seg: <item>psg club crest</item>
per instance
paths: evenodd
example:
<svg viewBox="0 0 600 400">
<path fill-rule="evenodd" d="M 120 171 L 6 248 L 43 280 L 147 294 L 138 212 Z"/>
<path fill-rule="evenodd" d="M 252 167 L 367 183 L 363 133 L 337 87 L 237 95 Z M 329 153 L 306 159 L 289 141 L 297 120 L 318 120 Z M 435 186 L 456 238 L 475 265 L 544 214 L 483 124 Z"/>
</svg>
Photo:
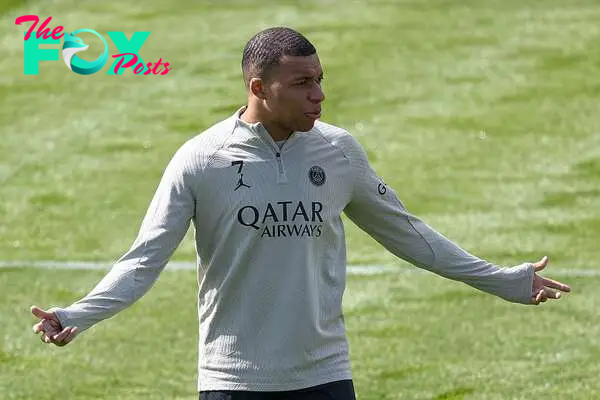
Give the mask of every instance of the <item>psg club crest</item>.
<svg viewBox="0 0 600 400">
<path fill-rule="evenodd" d="M 309 178 L 312 184 L 316 186 L 320 186 L 324 184 L 326 180 L 326 176 L 324 171 L 321 167 L 317 166 L 314 166 L 310 168 L 309 173 Z"/>
</svg>

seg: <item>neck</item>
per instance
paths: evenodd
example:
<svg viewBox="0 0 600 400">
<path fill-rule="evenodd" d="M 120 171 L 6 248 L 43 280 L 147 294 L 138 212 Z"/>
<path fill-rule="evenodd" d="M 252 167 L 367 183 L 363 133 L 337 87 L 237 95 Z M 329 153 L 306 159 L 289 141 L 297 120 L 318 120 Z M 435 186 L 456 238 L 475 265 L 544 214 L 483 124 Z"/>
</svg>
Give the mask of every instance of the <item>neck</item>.
<svg viewBox="0 0 600 400">
<path fill-rule="evenodd" d="M 248 123 L 253 123 L 260 122 L 265 128 L 274 141 L 279 141 L 288 139 L 293 132 L 290 130 L 283 127 L 279 124 L 273 120 L 261 110 L 256 107 L 254 107 L 250 104 L 242 114 L 239 118 Z"/>
</svg>

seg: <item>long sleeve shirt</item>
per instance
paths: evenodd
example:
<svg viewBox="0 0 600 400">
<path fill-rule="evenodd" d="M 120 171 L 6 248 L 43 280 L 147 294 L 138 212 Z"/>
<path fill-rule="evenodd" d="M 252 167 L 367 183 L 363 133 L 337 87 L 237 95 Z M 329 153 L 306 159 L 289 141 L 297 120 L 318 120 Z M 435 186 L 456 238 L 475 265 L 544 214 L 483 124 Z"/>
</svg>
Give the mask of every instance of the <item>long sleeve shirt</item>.
<svg viewBox="0 0 600 400">
<path fill-rule="evenodd" d="M 468 253 L 407 211 L 392 188 L 386 185 L 370 166 L 365 152 L 356 139 L 344 130 L 318 120 L 310 132 L 295 132 L 280 149 L 261 123 L 248 124 L 239 118 L 239 111 L 183 144 L 167 166 L 133 245 L 88 295 L 70 306 L 55 310 L 63 326 L 76 326 L 84 330 L 129 306 L 148 291 L 187 232 L 190 222 L 194 224 L 198 271 L 199 355 L 198 362 L 198 389 L 269 391 L 293 390 L 352 377 L 342 307 L 342 299 L 346 282 L 346 251 L 342 212 L 395 255 L 419 267 L 513 302 L 530 304 L 534 266 L 528 263 L 509 268 L 502 268 Z"/>
</svg>

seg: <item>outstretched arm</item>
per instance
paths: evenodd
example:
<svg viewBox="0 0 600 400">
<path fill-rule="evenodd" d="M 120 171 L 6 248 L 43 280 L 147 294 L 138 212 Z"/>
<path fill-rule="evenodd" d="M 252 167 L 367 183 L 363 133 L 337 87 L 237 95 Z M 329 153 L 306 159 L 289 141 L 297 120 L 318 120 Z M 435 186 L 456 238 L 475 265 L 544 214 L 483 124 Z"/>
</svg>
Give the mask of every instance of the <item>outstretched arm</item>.
<svg viewBox="0 0 600 400">
<path fill-rule="evenodd" d="M 369 234 L 393 254 L 417 266 L 448 278 L 466 283 L 480 290 L 496 295 L 509 301 L 527 304 L 536 304 L 549 298 L 559 298 L 558 293 L 550 288 L 566 291 L 570 290 L 567 285 L 539 277 L 534 271 L 542 268 L 541 265 L 526 263 L 510 268 L 502 268 L 468 253 L 418 218 L 410 214 L 398 198 L 393 189 L 385 185 L 369 165 L 366 154 L 358 142 L 353 138 L 349 138 L 346 149 L 354 176 L 354 188 L 352 198 L 345 210 L 346 215 L 363 230 Z"/>
<path fill-rule="evenodd" d="M 69 328 L 76 328 L 78 332 L 84 331 L 99 321 L 109 318 L 130 305 L 144 295 L 153 285 L 169 259 L 186 234 L 195 211 L 195 198 L 191 180 L 190 166 L 186 155 L 181 149 L 173 158 L 167 167 L 145 216 L 138 235 L 130 250 L 121 258 L 87 296 L 66 308 L 54 308 L 48 311 L 38 309 L 32 313 L 42 320 L 34 326 L 34 331 L 43 332 L 43 337 L 47 337 L 46 342 L 55 342 L 54 338 L 63 339 L 54 344 L 61 344 L 71 332 L 64 333 Z M 45 313 L 56 318 L 44 318 Z M 47 335 L 48 330 L 53 334 Z"/>
</svg>

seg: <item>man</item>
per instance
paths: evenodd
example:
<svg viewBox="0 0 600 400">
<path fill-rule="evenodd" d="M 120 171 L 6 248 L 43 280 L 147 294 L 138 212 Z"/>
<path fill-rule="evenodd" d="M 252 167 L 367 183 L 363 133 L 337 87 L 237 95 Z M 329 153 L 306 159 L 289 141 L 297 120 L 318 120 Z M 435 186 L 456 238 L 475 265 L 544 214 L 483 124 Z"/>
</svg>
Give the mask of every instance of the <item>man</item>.
<svg viewBox="0 0 600 400">
<path fill-rule="evenodd" d="M 198 387 L 201 399 L 335 399 L 355 399 L 342 310 L 346 263 L 342 212 L 394 254 L 418 266 L 516 303 L 533 304 L 560 297 L 560 291 L 570 291 L 567 285 L 540 277 L 534 272 L 545 268 L 547 257 L 535 265 L 528 263 L 503 269 L 466 252 L 407 212 L 392 189 L 375 175 L 360 144 L 344 130 L 319 121 L 324 95 L 320 85 L 324 75 L 314 47 L 304 36 L 288 28 L 270 28 L 255 35 L 244 48 L 242 64 L 249 105 L 185 143 L 169 163 L 145 217 L 134 245 L 86 297 L 66 308 L 45 311 L 35 307 L 31 311 L 42 320 L 34 326 L 44 342 L 61 346 L 70 342 L 77 333 L 131 305 L 149 289 L 184 236 L 191 220 L 195 226 L 199 276 L 199 370 Z"/>
</svg>

